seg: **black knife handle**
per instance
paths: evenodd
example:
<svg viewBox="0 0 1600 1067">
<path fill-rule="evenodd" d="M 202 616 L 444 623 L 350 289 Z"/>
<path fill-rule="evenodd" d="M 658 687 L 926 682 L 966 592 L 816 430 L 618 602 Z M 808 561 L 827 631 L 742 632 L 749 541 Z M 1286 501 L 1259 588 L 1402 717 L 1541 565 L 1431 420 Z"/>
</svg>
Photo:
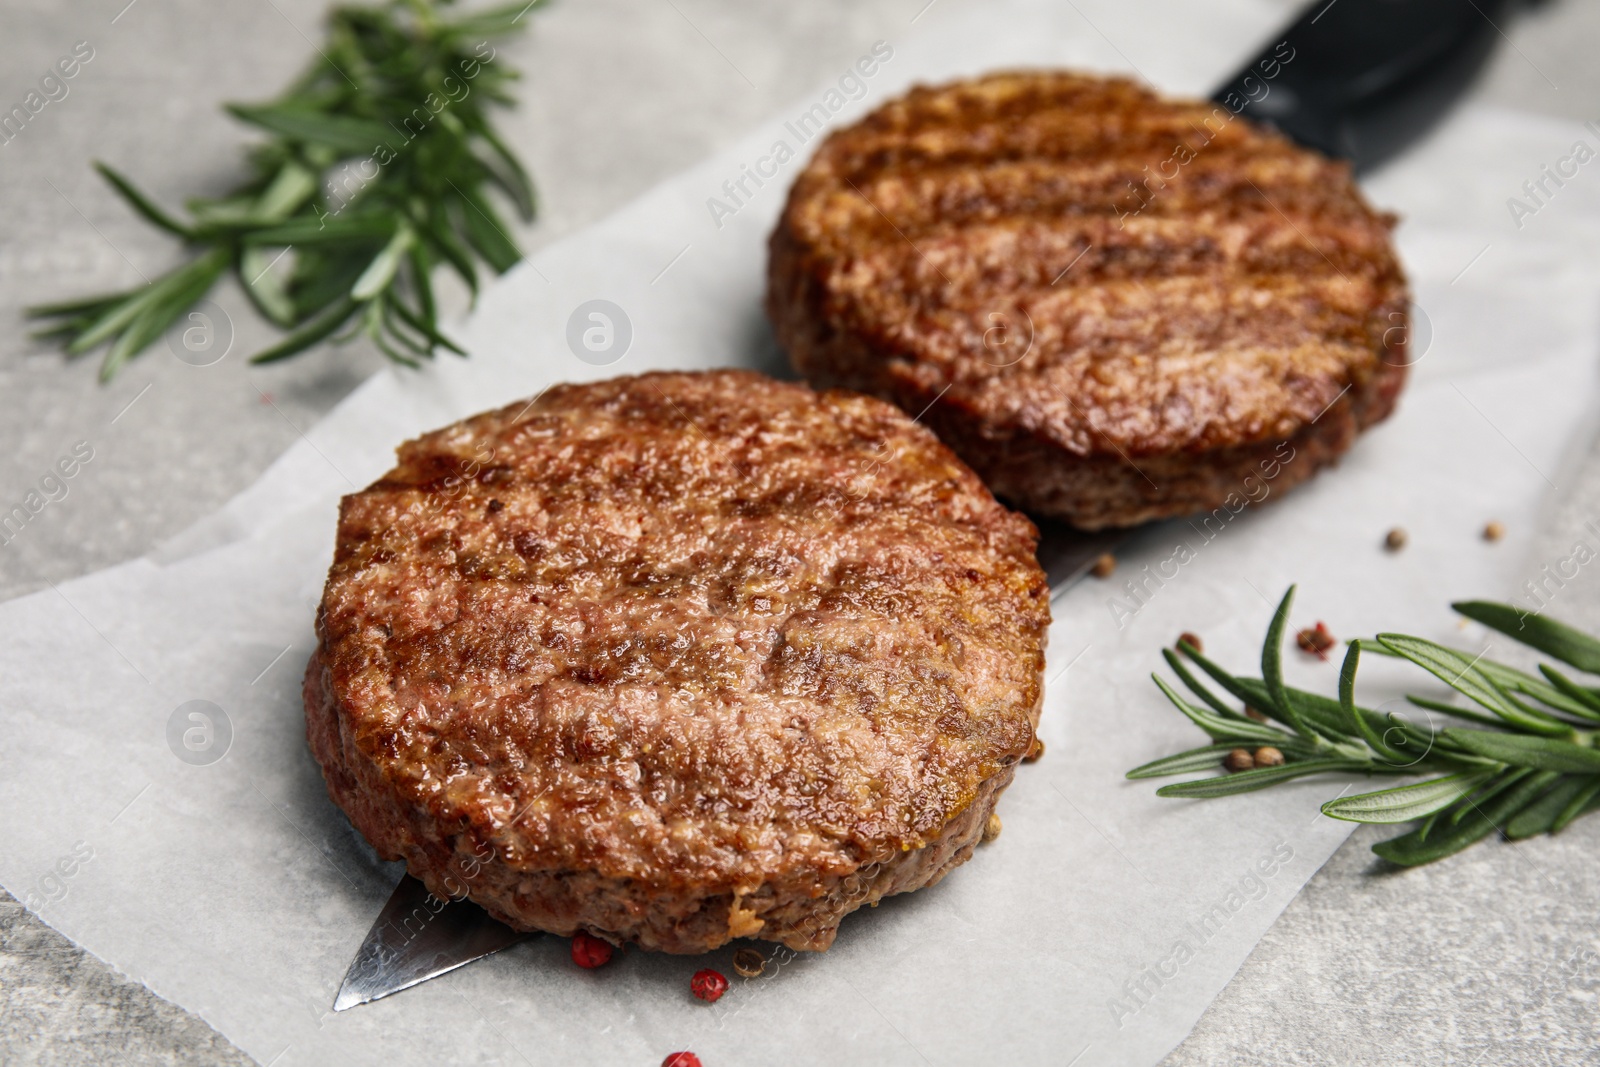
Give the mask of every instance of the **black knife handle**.
<svg viewBox="0 0 1600 1067">
<path fill-rule="evenodd" d="M 1351 161 L 1357 172 L 1368 171 L 1420 137 L 1468 87 L 1500 36 L 1498 24 L 1511 8 L 1513 0 L 1315 0 L 1251 62 L 1219 88 L 1212 99 L 1234 111 L 1271 124 L 1299 143 Z"/>
</svg>

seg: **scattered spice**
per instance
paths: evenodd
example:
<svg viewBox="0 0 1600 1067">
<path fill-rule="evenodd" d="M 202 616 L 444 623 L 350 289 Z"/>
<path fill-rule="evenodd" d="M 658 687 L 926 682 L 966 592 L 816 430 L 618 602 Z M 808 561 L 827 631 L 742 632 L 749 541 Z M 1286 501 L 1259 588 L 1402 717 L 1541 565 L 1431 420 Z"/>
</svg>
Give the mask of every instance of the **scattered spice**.
<svg viewBox="0 0 1600 1067">
<path fill-rule="evenodd" d="M 663 1061 L 661 1067 L 703 1067 L 701 1060 L 696 1054 L 686 1051 L 680 1051 L 668 1055 Z"/>
<path fill-rule="evenodd" d="M 1285 758 L 1282 752 L 1274 746 L 1263 746 L 1255 751 L 1253 755 L 1254 765 L 1258 767 L 1271 767 L 1280 766 L 1285 763 Z"/>
<path fill-rule="evenodd" d="M 1178 646 L 1186 644 L 1194 648 L 1195 651 L 1203 654 L 1204 650 L 1202 642 L 1199 636 L 1191 632 L 1186 631 L 1180 634 L 1177 641 Z"/>
<path fill-rule="evenodd" d="M 765 959 L 762 953 L 756 949 L 747 947 L 737 950 L 733 957 L 733 966 L 735 970 L 741 977 L 748 978 L 759 977 L 764 971 Z"/>
<path fill-rule="evenodd" d="M 1249 718 L 1259 722 L 1265 723 L 1270 720 L 1264 713 L 1247 705 L 1244 709 L 1244 714 Z"/>
<path fill-rule="evenodd" d="M 1318 621 L 1313 628 L 1299 630 L 1296 640 L 1299 648 L 1308 653 L 1317 655 L 1319 659 L 1326 661 L 1328 651 L 1338 643 L 1322 621 Z"/>
<path fill-rule="evenodd" d="M 1090 572 L 1095 577 L 1101 579 L 1109 578 L 1115 570 L 1117 563 L 1116 557 L 1110 553 L 1104 553 L 1097 558 L 1091 568 Z"/>
<path fill-rule="evenodd" d="M 611 944 L 584 931 L 580 931 L 574 935 L 571 944 L 571 955 L 574 963 L 585 969 L 593 969 L 606 965 L 612 958 L 614 950 Z"/>
<path fill-rule="evenodd" d="M 1235 772 L 1249 770 L 1254 767 L 1254 759 L 1249 749 L 1235 748 L 1228 753 L 1223 762 L 1227 770 Z"/>
<path fill-rule="evenodd" d="M 1404 548 L 1408 540 L 1408 536 L 1404 528 L 1396 527 L 1387 532 L 1384 543 L 1386 549 L 1391 552 L 1396 552 Z"/>
<path fill-rule="evenodd" d="M 989 842 L 999 837 L 1002 830 L 1002 823 L 997 813 L 990 812 L 983 830 L 982 838 L 984 842 Z"/>
<path fill-rule="evenodd" d="M 1044 755 L 1045 749 L 1045 743 L 1035 735 L 1032 746 L 1027 754 L 1024 758 L 1025 762 L 1031 763 L 1036 762 Z"/>
<path fill-rule="evenodd" d="M 690 986 L 694 996 L 709 1003 L 715 1002 L 725 993 L 729 985 L 729 980 L 721 973 L 712 969 L 702 969 L 692 976 Z"/>
<path fill-rule="evenodd" d="M 504 509 L 505 506 L 501 500 L 497 499 L 491 499 L 487 505 L 487 509 L 490 514 L 494 514 Z"/>
<path fill-rule="evenodd" d="M 1483 539 L 1489 542 L 1496 542 L 1502 539 L 1505 533 L 1505 528 L 1501 522 L 1497 521 L 1490 521 L 1485 526 L 1482 532 Z"/>
</svg>

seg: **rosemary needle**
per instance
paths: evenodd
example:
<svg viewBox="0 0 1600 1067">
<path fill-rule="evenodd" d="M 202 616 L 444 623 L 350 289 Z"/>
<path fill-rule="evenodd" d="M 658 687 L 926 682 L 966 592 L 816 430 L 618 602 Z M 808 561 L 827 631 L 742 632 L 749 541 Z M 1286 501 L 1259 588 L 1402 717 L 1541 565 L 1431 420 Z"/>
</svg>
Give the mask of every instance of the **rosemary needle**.
<svg viewBox="0 0 1600 1067">
<path fill-rule="evenodd" d="M 543 0 L 447 16 L 452 0 L 388 0 L 374 6 L 337 6 L 328 17 L 326 41 L 308 70 L 271 104 L 229 106 L 231 115 L 269 135 L 248 154 L 253 177 L 224 197 L 189 199 L 186 218 L 167 212 L 106 164 L 95 165 L 117 193 L 145 220 L 183 240 L 192 254 L 187 262 L 149 284 L 127 291 L 31 308 L 30 317 L 51 321 L 37 335 L 59 339 L 70 357 L 106 346 L 100 377 L 105 381 L 156 340 L 230 271 L 261 314 L 288 333 L 252 361 L 285 360 L 327 338 L 367 337 L 392 359 L 412 366 L 441 348 L 464 354 L 440 332 L 431 277 L 436 266 L 451 268 L 476 295 L 479 261 L 502 273 L 522 258 L 488 192 L 495 188 L 525 222 L 535 215 L 535 197 L 527 172 L 489 122 L 489 106 L 511 104 L 506 85 L 517 76 L 497 59 L 492 40 L 524 28 L 523 17 Z"/>
<path fill-rule="evenodd" d="M 1336 699 L 1288 687 L 1283 683 L 1281 653 L 1285 624 L 1295 591 L 1291 586 L 1275 612 L 1262 652 L 1262 679 L 1233 675 L 1182 640 L 1178 651 L 1226 695 L 1267 715 L 1268 723 L 1257 722 L 1231 706 L 1170 650 L 1163 651 L 1167 662 L 1197 704 L 1158 675 L 1152 676 L 1166 697 L 1212 739 L 1212 744 L 1154 761 L 1128 772 L 1129 779 L 1216 770 L 1231 749 L 1269 745 L 1281 751 L 1282 764 L 1167 785 L 1157 791 L 1162 796 L 1206 798 L 1236 794 L 1323 772 L 1424 777 L 1421 781 L 1329 801 L 1321 807 L 1325 815 L 1349 821 L 1390 825 L 1418 822 L 1417 829 L 1373 846 L 1378 856 L 1405 867 L 1431 862 L 1459 851 L 1497 831 L 1514 840 L 1557 831 L 1600 804 L 1600 690 L 1545 664 L 1537 676 L 1417 637 L 1388 633 L 1349 643 Z M 1476 709 L 1413 696 L 1410 702 L 1475 725 L 1448 728 L 1435 733 L 1399 716 L 1360 707 L 1355 701 L 1355 682 L 1363 652 L 1401 658 L 1443 681 Z M 1453 605 L 1456 611 L 1582 672 L 1600 675 L 1600 640 L 1567 625 L 1501 604 L 1471 600 Z"/>
</svg>

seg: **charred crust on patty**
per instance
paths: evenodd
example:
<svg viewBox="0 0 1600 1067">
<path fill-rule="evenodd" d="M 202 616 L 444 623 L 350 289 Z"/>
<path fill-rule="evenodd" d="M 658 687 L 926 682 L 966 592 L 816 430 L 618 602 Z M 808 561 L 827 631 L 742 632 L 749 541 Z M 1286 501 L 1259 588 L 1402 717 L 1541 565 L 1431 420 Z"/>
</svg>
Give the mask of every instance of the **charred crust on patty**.
<svg viewBox="0 0 1600 1067">
<path fill-rule="evenodd" d="M 1339 458 L 1362 430 L 1390 414 L 1407 373 L 1408 286 L 1389 239 L 1395 217 L 1372 210 L 1359 193 L 1348 168 L 1211 103 L 1165 100 L 1133 81 L 1053 72 L 1014 72 L 913 91 L 830 136 L 797 180 L 770 242 L 767 309 L 779 341 L 812 384 L 860 389 L 915 412 L 978 472 L 998 496 L 1031 512 L 1092 529 L 1211 510 L 1230 496 L 1252 497 L 1248 484 L 1286 443 L 1296 456 L 1271 479 L 1273 496 Z"/>
<path fill-rule="evenodd" d="M 308 737 L 333 799 L 384 858 L 398 858 L 438 896 L 467 896 L 513 926 L 696 953 L 748 935 L 803 949 L 826 949 L 845 914 L 886 895 L 931 885 L 971 855 L 998 797 L 1035 741 L 1049 605 L 1032 523 L 1002 506 L 952 452 L 890 404 L 734 371 L 651 375 L 550 389 L 535 401 L 477 416 L 402 445 L 395 469 L 345 500 L 304 689 Z"/>
</svg>

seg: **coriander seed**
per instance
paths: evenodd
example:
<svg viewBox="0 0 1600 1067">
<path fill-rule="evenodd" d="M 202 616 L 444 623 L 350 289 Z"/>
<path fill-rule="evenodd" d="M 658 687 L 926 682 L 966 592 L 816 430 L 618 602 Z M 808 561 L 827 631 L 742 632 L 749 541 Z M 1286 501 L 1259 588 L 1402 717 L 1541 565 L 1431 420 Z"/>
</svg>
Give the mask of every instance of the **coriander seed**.
<svg viewBox="0 0 1600 1067">
<path fill-rule="evenodd" d="M 1246 771 L 1254 767 L 1254 758 L 1248 749 L 1236 748 L 1228 753 L 1223 762 L 1226 769 L 1232 772 Z"/>
<path fill-rule="evenodd" d="M 1001 820 L 997 813 L 991 812 L 986 821 L 982 835 L 982 840 L 987 843 L 997 838 L 1002 830 Z"/>
<path fill-rule="evenodd" d="M 1484 527 L 1482 533 L 1483 539 L 1489 542 L 1496 542 L 1502 539 L 1505 533 L 1505 527 L 1500 521 L 1490 521 Z"/>
<path fill-rule="evenodd" d="M 1109 578 L 1115 570 L 1117 563 L 1116 557 L 1110 553 L 1103 553 L 1095 561 L 1091 568 L 1090 573 L 1095 577 L 1101 579 Z"/>
<path fill-rule="evenodd" d="M 1264 713 L 1247 705 L 1244 709 L 1244 714 L 1249 718 L 1259 722 L 1265 723 L 1270 720 Z"/>
<path fill-rule="evenodd" d="M 1263 746 L 1255 751 L 1253 755 L 1254 765 L 1258 767 L 1269 767 L 1280 766 L 1285 763 L 1285 758 L 1282 752 L 1274 746 Z"/>
<path fill-rule="evenodd" d="M 1177 643 L 1177 647 L 1186 644 L 1192 647 L 1196 652 L 1200 653 L 1204 652 L 1203 644 L 1199 636 L 1191 632 L 1185 631 L 1178 636 Z"/>
<path fill-rule="evenodd" d="M 736 973 L 745 978 L 752 978 L 759 977 L 764 971 L 766 959 L 759 950 L 747 947 L 737 950 L 734 954 L 732 964 Z"/>
<path fill-rule="evenodd" d="M 1385 548 L 1391 552 L 1397 552 L 1407 545 L 1408 536 L 1404 528 L 1396 527 L 1389 530 L 1384 540 Z"/>
</svg>

